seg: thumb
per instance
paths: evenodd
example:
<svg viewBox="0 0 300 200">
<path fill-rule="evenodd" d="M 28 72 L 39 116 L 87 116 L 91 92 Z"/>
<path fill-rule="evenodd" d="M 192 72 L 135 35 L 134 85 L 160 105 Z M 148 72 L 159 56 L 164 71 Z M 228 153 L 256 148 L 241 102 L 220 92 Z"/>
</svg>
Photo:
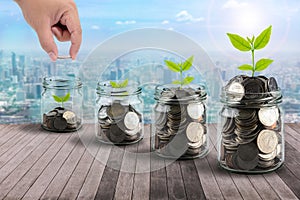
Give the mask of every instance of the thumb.
<svg viewBox="0 0 300 200">
<path fill-rule="evenodd" d="M 40 27 L 36 29 L 37 34 L 42 48 L 47 52 L 52 61 L 54 61 L 58 58 L 57 57 L 58 52 L 57 47 L 54 41 L 50 25 L 41 25 Z"/>
</svg>

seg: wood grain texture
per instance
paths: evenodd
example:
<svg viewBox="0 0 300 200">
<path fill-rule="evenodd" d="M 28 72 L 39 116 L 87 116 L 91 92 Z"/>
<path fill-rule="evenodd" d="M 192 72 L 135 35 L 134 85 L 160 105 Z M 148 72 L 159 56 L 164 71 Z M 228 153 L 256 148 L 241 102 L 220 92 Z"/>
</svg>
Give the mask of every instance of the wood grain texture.
<svg viewBox="0 0 300 200">
<path fill-rule="evenodd" d="M 82 199 L 139 199 L 224 199 L 300 199 L 300 124 L 285 124 L 285 163 L 283 167 L 271 173 L 258 175 L 249 175 L 230 173 L 218 167 L 217 156 L 217 144 L 218 138 L 216 125 L 209 125 L 211 146 L 209 154 L 201 159 L 175 161 L 166 167 L 166 160 L 150 154 L 151 148 L 150 126 L 145 126 L 145 138 L 137 144 L 124 146 L 116 146 L 101 144 L 94 139 L 93 125 L 85 125 L 79 134 L 75 133 L 60 134 L 47 132 L 41 129 L 39 125 L 6 125 L 0 124 L 0 199 Z M 82 138 L 81 132 L 86 137 Z"/>
</svg>

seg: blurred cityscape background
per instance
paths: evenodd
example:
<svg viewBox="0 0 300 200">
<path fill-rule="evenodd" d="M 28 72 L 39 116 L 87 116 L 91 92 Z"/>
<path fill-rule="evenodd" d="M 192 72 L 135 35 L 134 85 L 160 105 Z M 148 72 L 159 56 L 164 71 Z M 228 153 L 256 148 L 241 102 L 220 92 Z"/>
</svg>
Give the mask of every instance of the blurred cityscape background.
<svg viewBox="0 0 300 200">
<path fill-rule="evenodd" d="M 76 75 L 85 59 L 96 46 L 114 35 L 137 28 L 152 27 L 176 31 L 186 35 L 200 45 L 207 52 L 215 66 L 216 75 L 221 77 L 222 83 L 215 83 L 217 92 L 227 80 L 242 72 L 235 68 L 241 64 L 250 63 L 250 54 L 234 51 L 226 35 L 226 31 L 246 36 L 258 35 L 263 29 L 272 24 L 273 30 L 270 42 L 266 48 L 257 53 L 257 58 L 265 57 L 272 58 L 274 62 L 263 74 L 267 76 L 275 76 L 283 92 L 284 99 L 282 104 L 285 114 L 285 122 L 300 122 L 300 42 L 299 38 L 300 28 L 300 0 L 269 0 L 265 1 L 251 0 L 240 1 L 234 0 L 211 1 L 207 0 L 202 1 L 194 0 L 189 1 L 169 0 L 162 1 L 158 0 L 141 2 L 136 0 L 129 3 L 121 0 L 104 1 L 88 0 L 75 0 L 78 6 L 83 30 L 83 44 L 77 61 L 64 60 L 52 63 L 39 46 L 38 40 L 35 34 L 23 19 L 20 9 L 12 0 L 2 0 L 0 4 L 0 70 L 0 123 L 40 123 L 40 101 L 42 90 L 42 80 L 43 76 Z M 164 59 L 177 60 L 172 55 L 161 53 L 159 57 L 153 58 L 149 56 L 140 54 L 139 59 L 135 56 L 124 56 L 112 62 L 108 69 L 102 76 L 102 80 L 117 79 L 127 74 L 130 69 L 148 66 L 138 77 L 144 89 L 145 112 L 149 113 L 154 102 L 151 93 L 155 84 L 169 82 L 175 77 L 164 65 Z M 216 122 L 218 113 L 217 105 L 210 114 L 209 118 L 210 122 Z M 59 50 L 61 55 L 67 54 L 70 44 L 59 44 Z M 154 79 L 153 82 L 142 82 L 143 76 Z M 215 98 L 209 100 L 218 104 L 219 100 Z M 202 80 L 199 74 L 197 81 Z M 214 82 L 207 77 L 208 82 Z M 92 114 L 86 112 L 87 116 Z"/>
</svg>

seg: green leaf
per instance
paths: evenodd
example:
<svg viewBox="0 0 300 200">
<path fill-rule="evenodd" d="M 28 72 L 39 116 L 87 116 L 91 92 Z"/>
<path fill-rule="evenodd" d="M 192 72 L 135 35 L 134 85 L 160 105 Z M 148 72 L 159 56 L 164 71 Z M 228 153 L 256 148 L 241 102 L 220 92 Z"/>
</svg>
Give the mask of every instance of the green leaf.
<svg viewBox="0 0 300 200">
<path fill-rule="evenodd" d="M 175 72 L 180 72 L 180 66 L 177 64 L 171 61 L 167 60 L 165 60 L 165 64 L 167 65 L 169 69 Z"/>
<path fill-rule="evenodd" d="M 55 101 L 58 102 L 63 102 L 62 98 L 58 96 L 54 95 L 52 95 Z"/>
<path fill-rule="evenodd" d="M 65 102 L 69 100 L 70 98 L 70 93 L 68 92 L 65 96 L 61 98 L 63 103 L 64 102 Z"/>
<path fill-rule="evenodd" d="M 119 87 L 122 88 L 126 87 L 128 84 L 128 79 L 125 79 L 123 82 L 119 83 Z"/>
<path fill-rule="evenodd" d="M 190 84 L 194 79 L 194 77 L 188 76 L 184 78 L 182 82 L 184 85 Z"/>
<path fill-rule="evenodd" d="M 268 43 L 270 39 L 272 28 L 272 26 L 269 26 L 269 27 L 265 29 L 265 30 L 261 32 L 259 36 L 255 39 L 254 45 L 254 49 L 261 49 L 265 47 Z"/>
<path fill-rule="evenodd" d="M 255 39 L 255 36 L 253 34 L 251 41 L 251 43 L 253 43 Z"/>
<path fill-rule="evenodd" d="M 192 65 L 194 60 L 194 56 L 189 57 L 183 64 L 182 67 L 182 71 L 185 71 L 189 70 Z"/>
<path fill-rule="evenodd" d="M 236 34 L 227 33 L 228 36 L 233 46 L 237 49 L 241 51 L 249 51 L 251 50 L 251 46 L 249 42 L 247 40 Z"/>
<path fill-rule="evenodd" d="M 253 69 L 254 68 L 250 65 L 248 64 L 244 64 L 240 66 L 239 65 L 238 69 L 246 71 L 248 70 L 252 71 Z"/>
<path fill-rule="evenodd" d="M 251 43 L 252 43 L 252 41 L 248 36 L 247 38 L 248 42 Z"/>
<path fill-rule="evenodd" d="M 110 81 L 110 83 L 113 88 L 117 88 L 118 86 L 118 84 L 116 82 L 112 81 Z"/>
<path fill-rule="evenodd" d="M 269 59 L 265 59 L 263 58 L 256 62 L 255 67 L 255 71 L 261 71 L 267 68 L 273 61 L 274 60 Z"/>
<path fill-rule="evenodd" d="M 171 84 L 181 84 L 183 83 L 179 80 L 175 80 L 171 82 L 173 83 Z"/>
</svg>

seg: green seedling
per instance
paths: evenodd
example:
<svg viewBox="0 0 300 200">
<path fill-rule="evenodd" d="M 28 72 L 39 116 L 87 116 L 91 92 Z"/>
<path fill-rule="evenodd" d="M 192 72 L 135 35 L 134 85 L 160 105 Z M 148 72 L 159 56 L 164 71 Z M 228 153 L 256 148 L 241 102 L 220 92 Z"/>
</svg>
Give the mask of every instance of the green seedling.
<svg viewBox="0 0 300 200">
<path fill-rule="evenodd" d="M 176 84 L 180 84 L 181 86 L 189 84 L 194 80 L 194 77 L 190 76 L 185 76 L 187 77 L 183 78 L 183 72 L 189 70 L 193 64 L 194 58 L 194 56 L 192 56 L 190 57 L 182 63 L 183 62 L 176 63 L 172 61 L 168 60 L 165 60 L 165 63 L 170 70 L 176 72 L 176 73 L 180 73 L 180 80 L 175 80 L 171 83 Z"/>
<path fill-rule="evenodd" d="M 61 96 L 61 97 L 54 95 L 52 95 L 55 101 L 59 103 L 61 103 L 62 106 L 61 106 L 63 109 L 64 105 L 62 104 L 70 99 L 70 93 L 68 92 L 65 96 Z"/>
<path fill-rule="evenodd" d="M 270 39 L 272 28 L 272 26 L 269 26 L 269 27 L 262 31 L 258 36 L 259 37 L 252 36 L 251 40 L 249 37 L 244 38 L 236 34 L 227 33 L 232 45 L 237 49 L 244 52 L 251 51 L 252 59 L 252 65 L 248 64 L 244 64 L 238 67 L 238 69 L 246 71 L 252 71 L 252 76 L 253 78 L 255 72 L 258 71 L 262 71 L 266 69 L 273 61 L 274 60 L 263 58 L 259 60 L 255 63 L 254 53 L 256 49 L 257 50 L 264 48 L 268 43 Z"/>
<path fill-rule="evenodd" d="M 127 87 L 128 83 L 128 79 L 123 80 L 125 81 L 119 83 L 112 81 L 110 81 L 111 86 L 114 88 L 123 88 Z"/>
</svg>

